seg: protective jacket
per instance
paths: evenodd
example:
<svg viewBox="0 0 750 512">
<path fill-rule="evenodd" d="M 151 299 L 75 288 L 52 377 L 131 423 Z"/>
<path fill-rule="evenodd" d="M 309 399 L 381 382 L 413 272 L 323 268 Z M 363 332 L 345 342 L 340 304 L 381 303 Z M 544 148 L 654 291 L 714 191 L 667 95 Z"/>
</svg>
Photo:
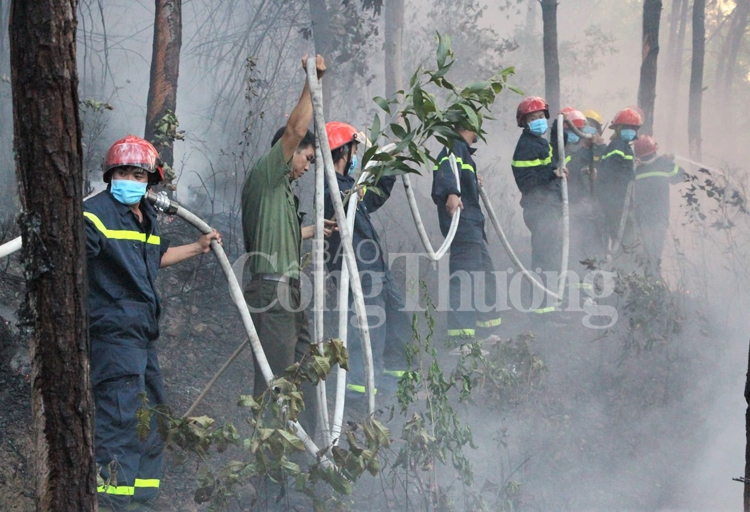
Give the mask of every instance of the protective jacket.
<svg viewBox="0 0 750 512">
<path fill-rule="evenodd" d="M 629 182 L 633 179 L 633 171 L 634 155 L 629 143 L 617 137 L 610 142 L 600 159 L 599 176 L 600 188 L 606 199 L 615 199 L 624 198 L 625 191 Z"/>
<path fill-rule="evenodd" d="M 445 146 L 438 156 L 438 165 L 434 166 L 432 193 L 432 198 L 437 207 L 440 228 L 444 237 L 448 235 L 452 219 L 445 208 L 448 196 L 452 194 L 460 196 L 463 205 L 457 230 L 454 238 L 454 242 L 482 243 L 485 239 L 484 226 L 485 219 L 480 206 L 480 202 L 476 166 L 472 156 L 475 151 L 463 140 L 455 140 L 453 146 L 453 152 L 455 156 L 460 178 L 460 193 L 449 159 L 449 149 Z"/>
<path fill-rule="evenodd" d="M 554 197 L 560 202 L 560 181 L 554 171 L 558 166 L 554 159 L 553 148 L 545 138 L 532 134 L 526 127 L 520 137 L 515 150 L 511 164 L 516 183 L 522 194 L 520 205 L 524 208 L 533 202 L 541 201 L 545 202 Z"/>
<path fill-rule="evenodd" d="M 663 156 L 654 159 L 637 167 L 635 177 L 635 213 L 641 223 L 669 223 L 670 199 L 669 189 L 670 185 L 682 182 L 684 178 L 684 170 L 667 158 Z"/>
<path fill-rule="evenodd" d="M 382 176 L 375 186 L 381 193 L 371 190 L 366 190 L 362 199 L 358 204 L 356 212 L 352 241 L 359 271 L 367 270 L 377 272 L 385 272 L 387 268 L 383 249 L 376 230 L 373 225 L 370 215 L 379 209 L 390 196 L 396 177 L 392 176 Z M 344 257 L 344 253 L 339 232 L 334 232 L 328 240 L 328 248 L 327 267 L 329 271 L 340 271 Z M 353 176 L 336 173 L 338 186 L 343 197 L 355 184 L 355 180 Z M 335 214 L 333 203 L 330 197 L 328 185 L 326 183 L 324 215 L 326 219 L 332 219 Z"/>
<path fill-rule="evenodd" d="M 119 202 L 106 190 L 84 202 L 84 209 L 89 287 L 89 331 L 91 339 L 123 347 L 144 349 L 159 336 L 158 323 L 160 308 L 155 282 L 162 255 L 166 252 L 170 242 L 159 236 L 155 209 L 144 199 L 139 206 L 144 218 L 140 225 L 129 207 Z M 138 375 L 142 370 L 140 361 L 135 368 L 128 368 L 128 361 L 115 357 L 111 364 L 92 366 L 92 380 L 94 385 L 100 381 L 125 375 Z"/>
</svg>

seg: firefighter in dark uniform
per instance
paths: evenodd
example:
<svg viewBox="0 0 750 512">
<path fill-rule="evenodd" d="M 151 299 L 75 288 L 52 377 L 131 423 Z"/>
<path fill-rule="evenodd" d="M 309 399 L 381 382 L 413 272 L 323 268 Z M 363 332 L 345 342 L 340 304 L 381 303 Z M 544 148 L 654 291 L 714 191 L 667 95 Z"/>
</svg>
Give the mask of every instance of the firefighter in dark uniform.
<svg viewBox="0 0 750 512">
<path fill-rule="evenodd" d="M 658 275 L 666 234 L 669 226 L 670 214 L 670 185 L 680 183 L 685 180 L 684 170 L 674 163 L 673 158 L 657 155 L 658 145 L 652 137 L 643 134 L 636 141 L 633 148 L 636 160 L 634 208 L 634 215 L 644 254 L 646 261 L 654 275 Z"/>
<path fill-rule="evenodd" d="M 461 208 L 459 223 L 450 250 L 449 268 L 451 276 L 449 287 L 450 305 L 447 321 L 447 336 L 463 342 L 473 339 L 487 339 L 501 323 L 501 317 L 497 310 L 484 311 L 496 304 L 496 286 L 493 263 L 488 251 L 484 227 L 485 219 L 480 207 L 479 180 L 472 155 L 476 151 L 470 146 L 477 141 L 477 134 L 458 126 L 456 130 L 462 138 L 454 141 L 452 151 L 456 159 L 460 182 L 460 192 L 449 159 L 450 150 L 445 146 L 437 157 L 438 161 L 433 174 L 432 198 L 437 207 L 440 228 L 443 235 L 447 236 L 453 215 L 457 209 Z M 483 307 L 477 308 L 475 291 L 477 284 L 473 280 L 484 278 L 485 295 Z M 473 283 L 471 289 L 463 291 L 461 285 L 464 281 Z M 462 292 L 464 296 L 470 297 L 470 305 L 461 304 Z M 460 276 L 467 276 L 466 281 Z"/>
<path fill-rule="evenodd" d="M 390 196 L 397 176 L 382 176 L 375 186 L 378 192 L 369 188 L 362 190 L 355 216 L 352 242 L 367 310 L 376 386 L 379 397 L 391 395 L 395 391 L 397 380 L 404 373 L 407 344 L 411 337 L 411 317 L 405 310 L 405 302 L 387 265 L 383 248 L 370 216 L 381 207 Z M 329 122 L 326 127 L 338 184 L 342 197 L 356 185 L 355 172 L 357 165 L 357 145 L 365 138 L 359 135 L 353 126 L 339 122 Z M 348 340 L 349 368 L 347 391 L 350 397 L 364 398 L 365 384 L 361 341 L 352 305 Z M 329 272 L 340 272 L 344 259 L 344 252 L 339 232 L 334 232 L 328 241 L 326 260 Z M 335 215 L 333 203 L 326 184 L 324 214 L 326 219 L 333 219 Z"/>
<path fill-rule="evenodd" d="M 633 173 L 634 155 L 630 145 L 636 139 L 638 130 L 642 124 L 642 117 L 636 108 L 626 107 L 617 113 L 610 126 L 614 131 L 613 137 L 601 156 L 597 185 L 597 193 L 600 210 L 604 216 L 605 243 L 609 245 L 617 240 L 622 216 L 629 213 L 623 211 L 629 185 L 633 179 Z M 633 229 L 632 221 L 628 218 L 623 238 L 618 242 L 628 245 L 632 243 Z M 617 250 L 614 246 L 610 250 Z"/>
<path fill-rule="evenodd" d="M 579 261 L 605 255 L 594 197 L 594 181 L 596 177 L 594 162 L 604 146 L 596 128 L 588 126 L 588 120 L 582 112 L 569 107 L 561 111 L 566 117 L 579 131 L 591 135 L 591 138 L 581 138 L 568 127 L 564 128 L 566 167 L 569 171 L 568 188 L 570 215 L 570 263 L 571 270 L 580 270 Z M 555 120 L 551 133 L 552 146 L 556 148 L 557 136 Z M 557 151 L 553 155 L 557 159 Z"/>
<path fill-rule="evenodd" d="M 95 407 L 95 458 L 105 484 L 97 488 L 101 509 L 122 510 L 132 502 L 146 502 L 158 494 L 161 476 L 163 444 L 157 431 L 156 418 L 152 418 L 148 439 L 142 441 L 138 439 L 136 411 L 142 405 L 139 393 L 146 393 L 150 406 L 165 404 L 166 400 L 156 349 L 160 308 L 155 282 L 158 269 L 209 251 L 211 239 L 221 240 L 218 232 L 202 236 L 195 243 L 178 247 L 169 247 L 169 242 L 160 237 L 155 210 L 143 197 L 148 187 L 163 181 L 163 172 L 156 150 L 149 142 L 134 136 L 127 136 L 109 148 L 103 168 L 107 189 L 84 202 L 89 298 L 90 367 Z"/>
<path fill-rule="evenodd" d="M 524 222 L 531 233 L 532 257 L 531 271 L 559 271 L 561 262 L 562 246 L 562 211 L 561 176 L 565 169 L 560 171 L 553 153 L 553 147 L 544 136 L 548 127 L 549 109 L 545 99 L 538 97 L 527 97 L 517 107 L 517 123 L 523 130 L 514 152 L 512 163 L 512 169 L 516 183 L 522 195 L 520 203 L 523 209 Z M 552 312 L 557 308 L 554 305 L 535 310 L 538 314 Z M 547 283 L 547 288 L 556 289 L 557 283 Z"/>
</svg>

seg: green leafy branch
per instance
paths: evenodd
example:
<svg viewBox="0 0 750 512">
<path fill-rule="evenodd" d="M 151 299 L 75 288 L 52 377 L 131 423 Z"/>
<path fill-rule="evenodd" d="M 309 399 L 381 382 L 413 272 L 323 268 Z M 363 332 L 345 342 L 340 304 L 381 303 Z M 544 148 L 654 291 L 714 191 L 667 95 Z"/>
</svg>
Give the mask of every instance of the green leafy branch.
<svg viewBox="0 0 750 512">
<path fill-rule="evenodd" d="M 513 68 L 506 68 L 485 80 L 473 82 L 463 87 L 456 86 L 446 76 L 455 62 L 449 36 L 443 36 L 437 33 L 438 47 L 436 53 L 436 69 L 430 69 L 420 66 L 410 79 L 408 91 L 399 90 L 392 99 L 377 97 L 373 100 L 383 112 L 387 123 L 384 127 L 377 113 L 369 130 L 369 147 L 363 156 L 363 169 L 372 161 L 377 164 L 369 169 L 372 174 L 371 181 L 376 182 L 380 176 L 416 172 L 421 168 L 430 168 L 437 163 L 436 158 L 426 145 L 432 139 L 451 149 L 454 141 L 461 140 L 457 127 L 474 132 L 484 141 L 486 132 L 482 128 L 484 119 L 490 119 L 490 108 L 499 93 L 506 87 L 516 90 L 507 84 L 507 78 L 514 73 Z M 389 143 L 395 144 L 395 148 L 384 152 L 378 142 L 382 136 Z M 440 97 L 445 97 L 441 107 Z"/>
</svg>

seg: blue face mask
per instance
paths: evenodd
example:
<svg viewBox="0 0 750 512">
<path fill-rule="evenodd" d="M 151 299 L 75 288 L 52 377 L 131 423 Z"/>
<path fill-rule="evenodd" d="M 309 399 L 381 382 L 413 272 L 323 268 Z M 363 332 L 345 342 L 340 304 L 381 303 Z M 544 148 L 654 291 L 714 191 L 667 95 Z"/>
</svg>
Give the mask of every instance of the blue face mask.
<svg viewBox="0 0 750 512">
<path fill-rule="evenodd" d="M 548 128 L 548 124 L 547 119 L 542 118 L 532 121 L 528 123 L 528 127 L 531 133 L 535 135 L 540 136 L 546 132 Z"/>
<path fill-rule="evenodd" d="M 579 136 L 572 132 L 567 132 L 568 138 L 568 143 L 573 144 L 574 144 L 578 143 L 580 139 Z"/>
<path fill-rule="evenodd" d="M 348 174 L 350 175 L 354 173 L 358 164 L 358 159 L 356 154 L 352 156 L 352 159 L 349 167 Z"/>
<path fill-rule="evenodd" d="M 622 140 L 628 142 L 633 141 L 636 137 L 636 131 L 632 129 L 624 129 L 620 131 L 620 136 Z"/>
<path fill-rule="evenodd" d="M 148 184 L 131 180 L 123 179 L 113 179 L 111 182 L 110 193 L 114 196 L 116 200 L 125 205 L 132 205 L 136 204 L 142 199 L 146 192 Z"/>
<path fill-rule="evenodd" d="M 582 131 L 583 133 L 592 135 L 597 133 L 597 131 L 594 127 L 590 126 L 585 126 Z"/>
</svg>

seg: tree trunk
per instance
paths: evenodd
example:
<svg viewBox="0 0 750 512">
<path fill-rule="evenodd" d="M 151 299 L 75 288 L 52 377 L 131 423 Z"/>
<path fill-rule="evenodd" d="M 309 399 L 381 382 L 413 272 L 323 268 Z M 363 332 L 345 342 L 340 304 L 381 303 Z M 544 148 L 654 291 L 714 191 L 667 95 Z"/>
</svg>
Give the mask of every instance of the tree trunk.
<svg viewBox="0 0 750 512">
<path fill-rule="evenodd" d="M 750 353 L 749 351 L 748 364 L 748 371 L 746 375 L 746 385 L 744 395 L 748 406 L 746 410 L 746 444 L 744 482 L 744 494 L 743 498 L 744 506 L 743 508 L 744 512 L 750 512 Z"/>
<path fill-rule="evenodd" d="M 310 16 L 312 24 L 313 39 L 316 53 L 329 60 L 329 68 L 333 62 L 330 61 L 331 43 L 333 37 L 331 32 L 327 7 L 326 0 L 309 0 Z M 324 118 L 329 119 L 331 98 L 331 77 L 335 74 L 335 70 L 329 70 L 324 76 L 322 81 L 323 93 Z"/>
<path fill-rule="evenodd" d="M 678 115 L 680 83 L 682 75 L 684 46 L 688 14 L 688 0 L 673 0 L 670 17 L 670 35 L 668 53 L 669 57 L 668 68 L 668 96 L 666 142 L 666 147 L 671 147 L 676 129 L 676 120 Z"/>
<path fill-rule="evenodd" d="M 688 124 L 688 135 L 691 158 L 700 161 L 702 157 L 701 134 L 703 80 L 705 49 L 705 0 L 694 0 L 692 18 L 692 58 L 689 97 Z"/>
<path fill-rule="evenodd" d="M 555 115 L 560 109 L 560 70 L 558 54 L 557 13 L 557 0 L 541 0 L 543 24 L 543 44 L 545 79 L 545 98 L 549 105 L 551 115 Z"/>
<path fill-rule="evenodd" d="M 724 49 L 720 54 L 725 57 L 725 64 L 723 80 L 720 80 L 721 84 L 717 83 L 717 88 L 721 95 L 719 99 L 722 105 L 733 105 L 733 83 L 736 76 L 738 54 L 747 29 L 748 18 L 750 17 L 750 0 L 737 0 L 736 7 L 732 14 L 732 18 Z M 734 128 L 736 119 L 734 110 L 731 107 L 726 110 L 726 120 L 731 128 Z M 734 129 L 729 129 L 728 136 L 730 141 L 734 140 Z"/>
<path fill-rule="evenodd" d="M 32 360 L 32 403 L 37 511 L 96 511 L 96 473 L 93 458 L 93 409 L 89 383 L 86 262 L 82 207 L 82 186 L 81 133 L 78 109 L 76 54 L 76 0 L 13 0 L 10 17 L 11 80 L 13 95 L 16 170 L 23 210 L 19 222 L 23 238 L 22 264 L 26 280 L 26 295 L 19 321 L 22 333 L 30 343 Z"/>
<path fill-rule="evenodd" d="M 645 0 L 643 8 L 643 30 L 642 53 L 642 63 L 640 71 L 640 81 L 638 95 L 638 104 L 645 114 L 644 124 L 642 128 L 642 133 L 649 135 L 653 134 L 654 113 L 656 93 L 657 71 L 657 62 L 659 50 L 659 39 L 660 19 L 662 8 L 662 0 Z"/>
<path fill-rule="evenodd" d="M 404 0 L 386 0 L 385 5 L 385 57 L 384 62 L 385 70 L 385 88 L 386 98 L 391 98 L 395 93 L 403 88 L 403 72 L 402 51 L 403 31 L 404 9 Z"/>
<path fill-rule="evenodd" d="M 153 44 L 146 118 L 145 138 L 154 144 L 163 162 L 171 169 L 174 164 L 174 138 L 176 134 L 176 124 L 166 122 L 165 116 L 175 116 L 182 33 L 181 0 L 155 0 L 155 18 Z M 167 188 L 172 189 L 172 173 L 168 173 Z"/>
</svg>

